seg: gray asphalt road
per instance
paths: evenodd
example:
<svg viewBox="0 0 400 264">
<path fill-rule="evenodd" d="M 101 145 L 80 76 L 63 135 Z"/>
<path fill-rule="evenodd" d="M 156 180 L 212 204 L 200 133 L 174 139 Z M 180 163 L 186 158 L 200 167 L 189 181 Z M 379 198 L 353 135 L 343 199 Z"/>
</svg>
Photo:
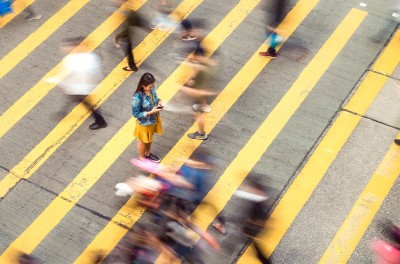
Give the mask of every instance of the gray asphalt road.
<svg viewBox="0 0 400 264">
<path fill-rule="evenodd" d="M 365 10 L 368 14 L 312 89 L 305 87 L 307 96 L 249 173 L 245 183 L 256 173 L 265 174 L 264 183 L 274 189 L 271 199 L 277 203 L 286 188 L 295 177 L 340 110 L 390 39 L 397 25 L 391 22 L 391 5 L 369 1 L 364 8 L 356 1 L 320 0 L 280 49 L 278 58 L 268 63 L 223 116 L 202 145 L 211 152 L 217 162 L 212 174 L 215 183 L 311 62 L 352 8 Z M 399 122 L 398 98 L 394 94 L 394 84 L 388 82 L 334 162 L 322 181 L 273 254 L 273 263 L 317 263 L 359 194 L 383 157 L 398 132 Z M 0 252 L 4 252 L 84 168 L 130 118 L 131 97 L 143 72 L 153 72 L 159 85 L 170 76 L 178 66 L 169 54 L 178 37 L 172 34 L 147 58 L 138 71 L 127 78 L 115 92 L 100 106 L 109 125 L 106 129 L 92 131 L 87 128 L 93 121 L 89 118 L 51 155 L 46 156 L 46 161 L 27 179 L 22 180 L 0 200 Z M 115 184 L 139 173 L 128 161 L 137 156 L 136 142 L 132 142 L 121 154 L 109 155 L 116 159 L 101 177 L 32 252 L 45 263 L 72 263 L 128 200 L 114 195 Z M 58 47 L 63 38 L 77 36 L 87 36 L 111 14 L 106 0 L 90 2 L 59 28 L 3 77 L 0 82 L 1 103 L 0 110 L 2 114 L 61 61 L 63 56 Z M 74 105 L 64 106 L 66 101 L 59 89 L 53 89 L 0 139 L 0 179 L 4 179 L 15 166 L 50 133 Z M 271 1 L 261 1 L 222 43 L 215 54 L 221 66 L 215 82 L 215 89 L 222 91 L 263 43 L 266 20 Z M 228 218 L 228 235 L 223 236 L 210 229 L 221 244 L 221 252 L 208 251 L 204 256 L 205 263 L 231 263 L 239 259 L 249 241 L 234 226 L 236 221 L 243 221 L 240 211 L 244 204 L 240 199 L 232 197 L 221 212 Z M 67 2 L 42 0 L 34 3 L 34 7 L 42 14 L 42 19 L 26 22 L 22 13 L 1 29 L 0 56 L 3 57 L 42 25 Z M 193 123 L 192 115 L 166 111 L 162 114 L 165 135 L 156 138 L 152 148 L 161 158 L 167 154 Z M 379 232 L 374 227 L 381 218 L 397 218 L 398 180 L 351 258 L 349 263 L 372 263 L 372 254 L 365 244 Z M 200 18 L 206 21 L 206 35 L 239 3 L 235 0 L 219 1 L 204 0 L 188 17 L 192 19 Z M 122 51 L 113 47 L 111 34 L 96 50 L 102 56 L 104 73 L 107 77 L 123 58 Z M 135 41 L 136 45 L 148 35 L 151 29 L 138 31 Z M 169 103 L 176 106 L 186 98 L 179 92 Z M 288 1 L 285 14 L 295 7 L 297 1 Z M 146 3 L 142 8 L 143 14 L 151 14 L 150 4 Z M 145 213 L 139 221 L 147 222 Z M 398 70 L 391 76 L 397 79 Z M 249 150 L 246 155 L 254 155 Z"/>
</svg>

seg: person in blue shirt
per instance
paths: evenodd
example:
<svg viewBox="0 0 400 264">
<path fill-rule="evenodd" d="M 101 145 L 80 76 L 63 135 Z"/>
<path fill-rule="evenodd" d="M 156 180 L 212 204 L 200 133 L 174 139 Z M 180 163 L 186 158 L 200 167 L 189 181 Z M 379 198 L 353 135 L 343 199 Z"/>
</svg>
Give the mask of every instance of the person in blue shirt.
<svg viewBox="0 0 400 264">
<path fill-rule="evenodd" d="M 152 142 L 153 134 L 156 133 L 160 135 L 162 134 L 162 126 L 159 112 L 163 109 L 162 101 L 158 97 L 155 90 L 155 77 L 150 73 L 145 73 L 141 78 L 132 99 L 132 115 L 137 119 L 134 134 L 138 143 L 138 152 L 140 160 L 149 159 L 155 162 L 161 162 L 160 158 L 150 152 Z"/>
</svg>

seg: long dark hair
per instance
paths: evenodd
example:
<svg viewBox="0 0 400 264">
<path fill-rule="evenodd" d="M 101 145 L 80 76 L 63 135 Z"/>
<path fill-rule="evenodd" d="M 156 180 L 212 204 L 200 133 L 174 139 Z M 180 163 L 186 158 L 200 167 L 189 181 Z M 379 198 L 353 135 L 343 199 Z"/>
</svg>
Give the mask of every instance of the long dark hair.
<svg viewBox="0 0 400 264">
<path fill-rule="evenodd" d="M 139 91 L 143 92 L 143 87 L 147 86 L 155 82 L 155 78 L 154 77 L 151 73 L 147 72 L 143 74 L 139 82 L 136 90 L 135 93 L 138 93 Z"/>
</svg>

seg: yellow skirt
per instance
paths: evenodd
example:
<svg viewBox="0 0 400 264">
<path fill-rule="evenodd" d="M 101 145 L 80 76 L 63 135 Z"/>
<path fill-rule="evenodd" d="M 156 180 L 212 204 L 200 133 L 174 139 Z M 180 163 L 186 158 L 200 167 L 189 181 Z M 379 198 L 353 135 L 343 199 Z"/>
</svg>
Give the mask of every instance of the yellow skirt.
<svg viewBox="0 0 400 264">
<path fill-rule="evenodd" d="M 160 135 L 162 135 L 162 126 L 161 119 L 158 114 L 156 118 L 156 123 L 148 126 L 144 126 L 139 124 L 136 120 L 136 125 L 134 133 L 135 138 L 145 143 L 149 143 L 152 142 L 152 138 L 154 133 L 156 133 Z"/>
</svg>

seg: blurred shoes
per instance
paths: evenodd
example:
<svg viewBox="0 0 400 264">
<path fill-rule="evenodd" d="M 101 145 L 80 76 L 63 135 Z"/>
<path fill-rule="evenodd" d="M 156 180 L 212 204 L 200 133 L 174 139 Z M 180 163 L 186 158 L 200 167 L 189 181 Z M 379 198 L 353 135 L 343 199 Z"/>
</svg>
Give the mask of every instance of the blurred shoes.
<svg viewBox="0 0 400 264">
<path fill-rule="evenodd" d="M 271 53 L 267 51 L 268 52 L 259 52 L 259 55 L 265 57 L 270 57 L 272 59 L 276 59 L 277 55 L 276 53 Z"/>
<path fill-rule="evenodd" d="M 41 14 L 30 14 L 26 17 L 24 18 L 28 21 L 34 20 L 37 20 L 41 18 Z"/>
<path fill-rule="evenodd" d="M 133 195 L 133 190 L 125 183 L 119 183 L 115 185 L 116 192 L 114 193 L 118 196 L 129 196 Z"/>
<path fill-rule="evenodd" d="M 207 139 L 208 137 L 206 133 L 200 133 L 197 131 L 194 133 L 192 133 L 188 134 L 188 137 L 192 139 L 203 140 Z"/>
<path fill-rule="evenodd" d="M 192 106 L 195 111 L 199 111 L 207 113 L 211 112 L 211 108 L 209 104 L 208 106 L 207 104 L 203 106 L 200 104 L 195 104 Z"/>
<path fill-rule="evenodd" d="M 94 123 L 92 124 L 88 127 L 92 130 L 96 130 L 98 129 L 107 127 L 108 125 L 107 123 L 101 124 L 98 123 Z"/>
<path fill-rule="evenodd" d="M 138 68 L 136 66 L 133 68 L 127 67 L 123 67 L 123 70 L 126 71 L 134 71 L 134 72 L 138 71 Z"/>
<path fill-rule="evenodd" d="M 190 41 L 195 40 L 198 38 L 195 36 L 191 36 L 188 34 L 181 36 L 181 39 L 184 41 Z"/>
</svg>

